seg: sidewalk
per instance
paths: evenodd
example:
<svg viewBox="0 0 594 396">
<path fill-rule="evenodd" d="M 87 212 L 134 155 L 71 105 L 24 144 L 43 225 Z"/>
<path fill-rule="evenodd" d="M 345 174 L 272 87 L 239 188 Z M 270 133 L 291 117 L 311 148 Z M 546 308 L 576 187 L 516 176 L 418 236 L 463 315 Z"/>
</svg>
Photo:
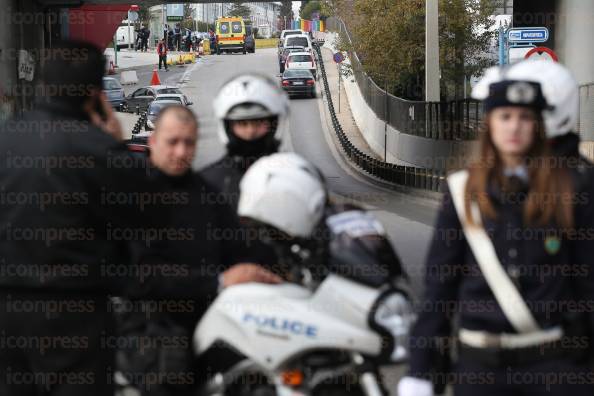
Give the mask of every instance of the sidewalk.
<svg viewBox="0 0 594 396">
<path fill-rule="evenodd" d="M 158 65 L 159 59 L 155 49 L 148 48 L 150 49 L 146 52 L 124 49 L 118 51 L 117 56 L 117 71 L 123 71 L 137 68 L 150 65 Z M 114 60 L 114 52 L 113 48 L 107 48 L 104 53 L 105 57 L 109 60 Z M 171 59 L 176 56 L 189 54 L 189 52 L 177 51 L 170 51 L 168 54 L 168 59 Z"/>
<path fill-rule="evenodd" d="M 342 127 L 344 132 L 355 147 L 364 153 L 381 161 L 382 157 L 373 151 L 368 144 L 361 133 L 356 123 L 352 114 L 346 93 L 344 89 L 344 77 L 340 84 L 340 106 L 339 103 L 338 80 L 338 69 L 337 65 L 333 60 L 333 52 L 329 49 L 322 46 L 321 50 L 332 98 L 338 119 Z"/>
</svg>

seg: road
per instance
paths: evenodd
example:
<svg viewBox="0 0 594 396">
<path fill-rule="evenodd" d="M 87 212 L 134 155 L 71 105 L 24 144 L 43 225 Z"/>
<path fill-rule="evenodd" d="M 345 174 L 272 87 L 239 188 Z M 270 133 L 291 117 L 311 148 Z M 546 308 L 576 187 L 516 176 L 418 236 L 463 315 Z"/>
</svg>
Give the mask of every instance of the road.
<svg viewBox="0 0 594 396">
<path fill-rule="evenodd" d="M 345 164 L 332 140 L 331 133 L 325 122 L 324 103 L 318 94 L 318 99 L 293 99 L 291 103 L 289 146 L 318 166 L 326 177 L 334 199 L 356 201 L 375 213 L 384 226 L 413 282 L 413 291 L 418 295 L 421 290 L 423 264 L 432 232 L 437 203 L 411 194 L 406 194 L 383 188 L 373 184 Z M 277 79 L 278 70 L 276 49 L 265 49 L 246 55 L 237 54 L 205 57 L 195 65 L 173 66 L 169 72 L 159 72 L 162 83 L 170 85 L 179 85 L 194 104 L 192 107 L 199 117 L 200 125 L 200 137 L 194 168 L 199 169 L 219 158 L 225 152 L 217 136 L 217 125 L 213 116 L 212 102 L 222 84 L 236 74 L 248 72 L 261 73 Z M 402 374 L 404 367 L 383 369 L 388 388 L 394 393 L 397 380 Z M 140 85 L 126 87 L 127 93 L 142 85 L 149 84 L 152 73 L 152 66 L 137 69 Z"/>
<path fill-rule="evenodd" d="M 417 294 L 420 291 L 423 265 L 429 242 L 437 206 L 435 202 L 420 198 L 415 195 L 392 191 L 372 184 L 356 172 L 345 166 L 330 136 L 331 131 L 323 124 L 323 101 L 319 99 L 292 99 L 291 110 L 289 144 L 294 150 L 307 158 L 319 167 L 327 178 L 329 187 L 337 199 L 353 200 L 374 211 L 383 224 L 413 281 L 413 288 Z M 264 49 L 248 55 L 236 54 L 204 57 L 196 65 L 172 66 L 169 72 L 162 71 L 159 73 L 162 83 L 170 85 L 179 85 L 194 104 L 193 108 L 200 120 L 200 137 L 198 151 L 194 166 L 199 169 L 219 158 L 225 152 L 218 139 L 216 122 L 213 116 L 212 101 L 223 83 L 238 73 L 251 72 L 264 74 L 277 79 L 278 70 L 276 49 Z M 139 84 L 135 86 L 125 86 L 127 94 L 143 84 L 149 84 L 152 74 L 152 66 L 137 69 Z"/>
</svg>

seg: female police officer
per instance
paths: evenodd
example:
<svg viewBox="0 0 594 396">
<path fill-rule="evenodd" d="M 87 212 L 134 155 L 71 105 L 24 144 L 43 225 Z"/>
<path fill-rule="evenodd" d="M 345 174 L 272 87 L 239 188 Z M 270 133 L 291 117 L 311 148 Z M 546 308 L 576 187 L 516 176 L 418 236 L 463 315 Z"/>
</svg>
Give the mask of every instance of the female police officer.
<svg viewBox="0 0 594 396">
<path fill-rule="evenodd" d="M 545 140 L 542 110 L 549 108 L 538 82 L 508 78 L 505 69 L 489 69 L 472 93 L 475 98 L 484 100 L 486 115 L 477 158 L 468 168 L 450 175 L 427 262 L 425 296 L 418 321 L 411 335 L 411 365 L 409 375 L 399 382 L 399 396 L 433 396 L 435 384 L 452 383 L 455 395 L 559 395 L 569 392 L 573 396 L 594 394 L 594 374 L 587 364 L 592 333 L 594 298 L 594 272 L 591 258 L 593 213 L 589 196 L 576 196 L 569 168 L 555 161 Z M 449 374 L 444 363 L 453 343 L 456 347 L 457 362 Z M 455 334 L 457 343 L 448 342 Z"/>
</svg>

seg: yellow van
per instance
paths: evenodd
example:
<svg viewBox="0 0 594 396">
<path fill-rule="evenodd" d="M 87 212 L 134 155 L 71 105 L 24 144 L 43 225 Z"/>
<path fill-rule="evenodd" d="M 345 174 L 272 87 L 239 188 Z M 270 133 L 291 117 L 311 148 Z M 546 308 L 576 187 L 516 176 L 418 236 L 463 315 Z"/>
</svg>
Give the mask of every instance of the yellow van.
<svg viewBox="0 0 594 396">
<path fill-rule="evenodd" d="M 245 40 L 246 38 L 246 30 L 244 21 L 242 17 L 225 17 L 217 19 L 215 27 L 216 41 L 216 52 L 219 56 L 223 52 L 242 52 L 246 54 Z"/>
</svg>

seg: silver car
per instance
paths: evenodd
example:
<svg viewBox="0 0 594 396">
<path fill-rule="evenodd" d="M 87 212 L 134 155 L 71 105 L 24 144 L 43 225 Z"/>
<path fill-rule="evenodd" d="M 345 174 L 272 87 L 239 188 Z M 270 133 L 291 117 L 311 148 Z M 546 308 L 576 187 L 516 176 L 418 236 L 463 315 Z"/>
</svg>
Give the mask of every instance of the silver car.
<svg viewBox="0 0 594 396">
<path fill-rule="evenodd" d="M 127 103 L 123 88 L 118 80 L 114 78 L 110 77 L 103 77 L 103 90 L 110 104 L 115 108 L 126 107 Z"/>
</svg>

